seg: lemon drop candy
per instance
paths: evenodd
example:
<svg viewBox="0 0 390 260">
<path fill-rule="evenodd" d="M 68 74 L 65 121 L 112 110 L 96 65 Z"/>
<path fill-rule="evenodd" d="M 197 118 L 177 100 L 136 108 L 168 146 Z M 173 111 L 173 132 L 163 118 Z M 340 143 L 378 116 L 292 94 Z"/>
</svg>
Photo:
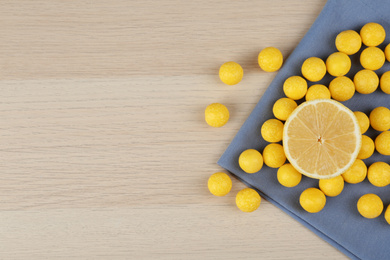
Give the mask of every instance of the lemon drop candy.
<svg viewBox="0 0 390 260">
<path fill-rule="evenodd" d="M 317 57 L 311 57 L 306 59 L 302 65 L 301 70 L 303 76 L 308 80 L 314 82 L 320 81 L 325 75 L 326 73 L 326 66 L 323 60 Z"/>
<path fill-rule="evenodd" d="M 252 212 L 256 210 L 260 205 L 261 201 L 261 198 L 257 191 L 253 189 L 249 188 L 245 188 L 238 192 L 236 196 L 236 204 L 239 209 L 244 212 Z"/>
<path fill-rule="evenodd" d="M 367 167 L 365 163 L 360 159 L 356 159 L 352 166 L 345 172 L 341 175 L 343 177 L 344 181 L 348 183 L 355 184 L 362 182 L 366 177 L 367 175 Z"/>
<path fill-rule="evenodd" d="M 386 155 L 390 155 L 390 131 L 385 131 L 376 137 L 375 142 L 375 146 L 377 151 L 381 154 Z"/>
<path fill-rule="evenodd" d="M 375 150 L 375 145 L 373 140 L 369 137 L 365 135 L 362 135 L 361 143 L 361 147 L 359 152 L 357 156 L 357 159 L 366 159 L 370 157 L 371 157 Z"/>
<path fill-rule="evenodd" d="M 339 52 L 342 52 L 348 55 L 352 55 L 356 53 L 360 50 L 362 43 L 361 37 L 360 36 L 356 31 L 352 30 L 347 30 L 339 33 L 336 38 L 335 43 L 336 47 Z"/>
<path fill-rule="evenodd" d="M 386 34 L 384 29 L 380 24 L 376 23 L 367 23 L 361 28 L 360 33 L 361 38 L 363 43 L 367 46 L 377 46 L 381 44 L 385 39 Z"/>
<path fill-rule="evenodd" d="M 390 111 L 388 108 L 384 107 L 377 107 L 371 111 L 369 118 L 370 120 L 371 127 L 378 131 L 386 131 L 390 129 Z"/>
<path fill-rule="evenodd" d="M 375 186 L 378 187 L 384 187 L 390 184 L 390 167 L 387 163 L 383 162 L 375 162 L 368 168 L 367 177 L 370 183 Z"/>
<path fill-rule="evenodd" d="M 384 215 L 385 219 L 389 225 L 390 223 L 390 205 L 389 205 L 386 210 Z"/>
<path fill-rule="evenodd" d="M 205 110 L 205 120 L 207 124 L 213 127 L 220 127 L 224 125 L 228 122 L 229 118 L 229 111 L 225 105 L 218 103 L 214 103 L 209 105 L 208 105 Z"/>
<path fill-rule="evenodd" d="M 301 193 L 299 200 L 300 204 L 304 210 L 305 210 L 310 213 L 316 213 L 322 210 L 324 207 L 326 203 L 326 198 L 323 192 L 320 190 L 316 188 L 308 188 Z"/>
<path fill-rule="evenodd" d="M 342 176 L 340 175 L 329 179 L 320 179 L 319 182 L 319 187 L 323 193 L 327 196 L 332 197 L 338 196 L 342 191 L 344 187 L 344 180 Z"/>
<path fill-rule="evenodd" d="M 340 52 L 335 52 L 328 57 L 326 61 L 326 67 L 329 74 L 336 77 L 346 75 L 349 71 L 351 67 L 351 61 L 347 54 Z"/>
<path fill-rule="evenodd" d="M 264 140 L 268 142 L 278 142 L 282 140 L 283 134 L 283 129 L 284 125 L 283 124 L 280 120 L 274 119 L 270 119 L 263 123 L 263 124 L 261 128 L 261 134 Z"/>
<path fill-rule="evenodd" d="M 390 94 L 390 71 L 386 71 L 388 72 L 383 73 L 380 79 L 380 87 L 383 92 L 387 94 Z"/>
<path fill-rule="evenodd" d="M 247 149 L 240 154 L 239 159 L 239 165 L 241 169 L 245 172 L 250 174 L 258 172 L 262 168 L 263 164 L 263 158 L 260 152 L 254 149 Z"/>
<path fill-rule="evenodd" d="M 363 67 L 363 68 L 371 70 L 377 70 L 381 68 L 385 62 L 385 56 L 384 52 L 380 49 L 376 47 L 368 47 L 362 51 L 360 57 L 360 62 Z"/>
<path fill-rule="evenodd" d="M 285 81 L 283 85 L 283 90 L 286 96 L 294 100 L 298 100 L 302 98 L 306 95 L 307 89 L 307 83 L 305 79 L 299 76 L 292 76 L 285 80 Z"/>
<path fill-rule="evenodd" d="M 360 127 L 361 133 L 364 134 L 368 129 L 370 125 L 370 122 L 368 116 L 364 113 L 360 111 L 355 111 L 354 114 L 356 117 L 358 121 L 358 123 Z"/>
<path fill-rule="evenodd" d="M 325 85 L 319 84 L 317 84 L 310 86 L 309 89 L 308 89 L 305 97 L 306 101 L 308 101 L 318 99 L 329 99 L 331 98 L 331 94 L 329 90 Z"/>
<path fill-rule="evenodd" d="M 297 171 L 290 163 L 286 163 L 278 169 L 277 174 L 277 178 L 279 183 L 284 186 L 287 187 L 293 187 L 297 186 L 300 182 L 302 178 L 302 174 Z"/>
<path fill-rule="evenodd" d="M 383 52 L 385 52 L 385 56 L 386 60 L 390 62 L 390 43 L 385 47 L 385 51 Z"/>
<path fill-rule="evenodd" d="M 266 146 L 263 151 L 263 159 L 265 164 L 269 167 L 274 168 L 278 168 L 282 166 L 285 162 L 286 160 L 286 156 L 282 145 L 274 143 L 273 143 Z"/>
<path fill-rule="evenodd" d="M 287 119 L 297 106 L 297 103 L 293 100 L 289 98 L 279 98 L 275 103 L 273 107 L 273 113 L 276 118 L 283 121 L 287 120 Z"/>
<path fill-rule="evenodd" d="M 338 101 L 346 101 L 353 97 L 353 96 L 355 92 L 355 86 L 353 82 L 350 78 L 343 76 L 342 76 L 334 78 L 330 83 L 329 86 L 330 93 L 332 98 Z"/>
<path fill-rule="evenodd" d="M 224 63 L 220 68 L 219 71 L 219 76 L 222 82 L 228 85 L 233 85 L 237 84 L 242 80 L 243 76 L 243 71 L 242 66 L 237 63 L 232 61 Z"/>
<path fill-rule="evenodd" d="M 379 78 L 375 72 L 371 70 L 369 70 L 363 69 L 356 73 L 354 77 L 353 82 L 354 82 L 356 91 L 362 94 L 370 94 L 372 93 L 378 88 L 379 84 Z"/>
<path fill-rule="evenodd" d="M 208 188 L 211 193 L 216 196 L 223 196 L 227 195 L 230 191 L 232 187 L 232 183 L 231 179 L 226 173 L 222 172 L 216 172 L 209 177 L 208 182 Z"/>
<path fill-rule="evenodd" d="M 267 72 L 272 72 L 276 71 L 280 69 L 283 63 L 283 56 L 279 49 L 278 49 L 274 47 L 266 47 L 259 53 L 258 58 L 258 63 L 261 69 Z"/>
<path fill-rule="evenodd" d="M 378 217 L 382 212 L 383 210 L 383 203 L 379 196 L 375 194 L 366 194 L 362 196 L 358 199 L 357 206 L 358 211 L 363 217 L 371 219 Z"/>
</svg>

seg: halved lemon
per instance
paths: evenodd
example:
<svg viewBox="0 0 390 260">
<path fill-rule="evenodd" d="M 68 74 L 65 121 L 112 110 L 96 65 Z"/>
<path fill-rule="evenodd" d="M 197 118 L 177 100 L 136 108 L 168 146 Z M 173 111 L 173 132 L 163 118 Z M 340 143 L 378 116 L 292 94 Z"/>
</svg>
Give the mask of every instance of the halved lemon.
<svg viewBox="0 0 390 260">
<path fill-rule="evenodd" d="M 298 106 L 289 117 L 285 123 L 283 137 L 283 146 L 287 158 L 296 170 L 309 177 L 319 179 L 333 178 L 341 174 L 351 167 L 355 160 L 360 150 L 361 144 L 361 131 L 357 120 L 352 111 L 340 103 L 330 99 L 318 99 L 305 102 Z"/>
</svg>

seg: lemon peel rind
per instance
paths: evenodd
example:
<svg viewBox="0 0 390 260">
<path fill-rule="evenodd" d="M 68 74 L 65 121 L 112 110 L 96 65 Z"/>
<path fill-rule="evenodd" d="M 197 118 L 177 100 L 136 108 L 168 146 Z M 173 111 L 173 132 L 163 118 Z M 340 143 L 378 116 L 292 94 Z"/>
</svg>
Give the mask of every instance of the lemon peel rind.
<svg viewBox="0 0 390 260">
<path fill-rule="evenodd" d="M 352 111 L 347 107 L 341 103 L 337 101 L 330 99 L 317 99 L 315 100 L 305 101 L 297 107 L 287 119 L 285 122 L 283 132 L 283 147 L 287 158 L 289 162 L 298 171 L 304 175 L 311 178 L 318 179 L 328 179 L 336 177 L 340 175 L 350 168 L 353 164 L 356 159 L 361 147 L 361 136 L 360 127 L 356 118 Z M 291 156 L 288 150 L 288 142 L 285 141 L 288 140 L 288 133 L 287 129 L 290 124 L 292 119 L 305 107 L 309 105 L 315 104 L 322 102 L 327 102 L 333 104 L 341 109 L 351 115 L 351 118 L 355 127 L 355 134 L 358 139 L 358 144 L 351 156 L 350 161 L 343 167 L 338 169 L 335 173 L 328 175 L 321 175 L 316 173 L 312 173 L 308 172 L 300 167 Z"/>
</svg>

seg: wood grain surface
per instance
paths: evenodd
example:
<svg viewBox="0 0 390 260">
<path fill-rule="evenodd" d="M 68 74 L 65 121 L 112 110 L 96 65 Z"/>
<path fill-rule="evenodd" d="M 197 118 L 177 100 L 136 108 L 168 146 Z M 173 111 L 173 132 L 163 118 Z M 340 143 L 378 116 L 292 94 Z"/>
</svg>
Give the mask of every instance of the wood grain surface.
<svg viewBox="0 0 390 260">
<path fill-rule="evenodd" d="M 257 64 L 257 54 L 263 47 L 277 46 L 286 58 L 299 42 L 323 8 L 325 1 L 277 0 L 242 1 L 114 0 L 77 1 L 47 0 L 1 0 L 0 8 L 0 259 L 347 259 L 344 255 L 276 207 L 264 200 L 258 210 L 250 214 L 240 212 L 235 205 L 235 195 L 244 185 L 234 178 L 232 191 L 226 197 L 214 197 L 207 189 L 207 179 L 212 173 L 224 170 L 215 164 L 276 74 L 261 71 Z M 231 112 L 231 118 L 227 125 L 216 130 L 204 122 L 204 108 L 213 101 L 225 104 Z M 219 65 L 232 59 L 243 66 L 245 73 L 243 81 L 235 86 L 225 86 L 217 76 Z"/>
</svg>

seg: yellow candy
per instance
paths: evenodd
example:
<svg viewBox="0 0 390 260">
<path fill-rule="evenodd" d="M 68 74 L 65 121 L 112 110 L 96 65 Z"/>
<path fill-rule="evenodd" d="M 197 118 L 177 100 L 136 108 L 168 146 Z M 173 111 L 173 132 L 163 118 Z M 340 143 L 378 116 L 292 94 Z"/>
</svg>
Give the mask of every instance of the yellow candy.
<svg viewBox="0 0 390 260">
<path fill-rule="evenodd" d="M 284 124 L 280 121 L 276 119 L 270 119 L 265 122 L 264 123 L 261 128 L 261 134 L 264 140 L 268 142 L 278 142 L 282 140 L 283 134 L 283 130 Z"/>
<path fill-rule="evenodd" d="M 390 182 L 390 167 L 387 163 L 383 162 L 374 162 L 368 169 L 367 178 L 371 184 L 378 187 L 382 187 L 387 186 Z"/>
<path fill-rule="evenodd" d="M 385 51 L 385 56 L 386 60 L 390 62 L 390 43 L 386 46 Z"/>
<path fill-rule="evenodd" d="M 339 176 L 329 179 L 320 179 L 319 182 L 319 187 L 323 193 L 327 196 L 334 197 L 339 195 L 342 191 L 344 187 L 344 180 L 342 176 L 340 174 Z"/>
<path fill-rule="evenodd" d="M 361 39 L 360 35 L 355 31 L 351 30 L 347 30 L 342 32 L 337 35 L 335 42 L 337 50 L 344 53 L 348 55 L 352 55 L 356 53 L 360 50 L 362 42 Z"/>
<path fill-rule="evenodd" d="M 307 91 L 307 84 L 306 80 L 299 76 L 291 76 L 284 82 L 283 87 L 284 92 L 287 97 L 292 99 L 294 100 L 298 100 L 304 97 Z"/>
<path fill-rule="evenodd" d="M 220 68 L 219 71 L 219 76 L 222 82 L 228 85 L 233 85 L 237 84 L 242 80 L 243 76 L 243 70 L 241 66 L 237 63 L 232 61 L 224 63 Z"/>
<path fill-rule="evenodd" d="M 223 196 L 227 195 L 230 191 L 232 187 L 232 182 L 229 176 L 225 173 L 221 172 L 217 172 L 210 176 L 208 180 L 208 188 L 211 193 L 216 196 Z"/>
<path fill-rule="evenodd" d="M 364 68 L 370 70 L 376 70 L 380 69 L 383 65 L 385 61 L 385 56 L 384 52 L 380 49 L 376 47 L 367 47 L 367 48 L 363 50 L 360 56 L 360 62 L 363 67 Z"/>
<path fill-rule="evenodd" d="M 219 103 L 213 103 L 206 107 L 205 112 L 205 119 L 207 123 L 208 124 L 213 127 L 220 127 L 224 125 L 228 122 L 229 118 L 229 112 L 227 108 L 223 105 Z"/>
<path fill-rule="evenodd" d="M 341 76 L 343 76 L 348 73 L 351 67 L 351 61 L 347 54 L 340 52 L 335 52 L 328 57 L 326 61 L 326 67 L 329 74 L 336 77 Z"/>
<path fill-rule="evenodd" d="M 284 151 L 283 146 L 279 144 L 272 143 L 272 144 L 267 145 L 263 151 L 263 155 L 264 163 L 269 167 L 274 168 L 278 168 L 282 166 L 285 162 L 286 161 L 286 157 Z"/>
<path fill-rule="evenodd" d="M 254 190 L 249 188 L 245 188 L 237 193 L 236 198 L 236 204 L 239 209 L 244 212 L 252 212 L 256 210 L 260 205 L 261 201 L 261 198 L 259 194 Z"/>
<path fill-rule="evenodd" d="M 324 207 L 326 203 L 326 198 L 323 192 L 320 190 L 316 188 L 308 188 L 301 193 L 299 201 L 302 208 L 311 213 L 316 213 L 322 210 Z"/>
<path fill-rule="evenodd" d="M 360 32 L 360 35 L 363 43 L 367 46 L 377 46 L 381 44 L 384 40 L 386 35 L 384 28 L 379 24 L 377 23 L 366 23 L 362 28 Z"/>
<path fill-rule="evenodd" d="M 350 78 L 343 76 L 339 76 L 341 77 L 334 78 L 330 83 L 329 88 L 332 98 L 338 101 L 344 101 L 348 100 L 353 97 L 353 96 L 355 92 L 355 86 L 351 79 L 348 79 Z"/>
<path fill-rule="evenodd" d="M 386 210 L 384 215 L 385 219 L 389 225 L 390 223 L 390 205 L 389 205 Z"/>
<path fill-rule="evenodd" d="M 386 131 L 390 129 L 390 111 L 388 108 L 384 107 L 378 107 L 374 109 L 371 112 L 369 117 L 371 125 L 375 130 L 380 131 Z"/>
<path fill-rule="evenodd" d="M 366 159 L 370 157 L 374 153 L 375 147 L 374 141 L 369 137 L 365 135 L 362 135 L 362 141 L 361 148 L 357 157 L 357 159 Z"/>
<path fill-rule="evenodd" d="M 260 52 L 258 56 L 258 63 L 261 68 L 262 69 L 267 72 L 273 72 L 279 70 L 283 63 L 283 56 L 281 52 L 277 48 L 273 47 L 267 47 Z"/>
<path fill-rule="evenodd" d="M 239 165 L 243 171 L 250 174 L 258 172 L 262 168 L 263 164 L 263 158 L 261 154 L 257 150 L 253 149 L 247 149 L 240 154 L 239 159 Z"/>
<path fill-rule="evenodd" d="M 362 94 L 368 94 L 372 93 L 376 90 L 379 85 L 379 78 L 375 72 L 371 70 L 369 70 L 363 69 L 365 70 L 361 70 L 355 74 L 354 78 L 354 82 L 356 91 Z"/>
<path fill-rule="evenodd" d="M 390 131 L 387 131 L 383 132 L 375 138 L 375 146 L 377 151 L 381 154 L 386 155 L 390 155 Z"/>
<path fill-rule="evenodd" d="M 315 57 L 311 57 L 307 59 L 306 59 L 303 64 L 301 68 L 302 75 L 308 80 L 314 82 L 320 81 L 325 75 L 326 73 L 326 66 L 323 60 L 319 58 Z"/>
<path fill-rule="evenodd" d="M 325 86 L 321 84 L 315 84 L 308 88 L 305 99 L 308 101 L 318 99 L 329 99 L 331 98 L 331 94 L 328 88 Z"/>
<path fill-rule="evenodd" d="M 356 159 L 356 160 L 353 164 L 347 171 L 342 174 L 342 178 L 343 177 L 345 182 L 353 184 L 356 184 L 361 182 L 366 178 L 367 172 L 367 167 L 365 163 L 361 160 L 360 159 Z"/>
<path fill-rule="evenodd" d="M 358 200 L 357 204 L 357 208 L 359 212 L 363 217 L 371 219 L 377 217 L 382 213 L 383 209 L 383 203 L 379 196 L 375 194 L 366 194 L 362 196 Z"/>
<path fill-rule="evenodd" d="M 276 118 L 283 121 L 287 120 L 287 119 L 293 111 L 297 106 L 297 104 L 294 100 L 287 98 L 280 98 L 280 99 L 276 101 L 273 107 L 273 113 Z"/>
<path fill-rule="evenodd" d="M 277 174 L 277 178 L 279 183 L 284 186 L 287 187 L 294 187 L 299 184 L 302 178 L 302 174 L 297 171 L 290 163 L 286 163 L 278 169 Z"/>
<path fill-rule="evenodd" d="M 387 94 L 390 94 L 390 71 L 388 71 L 383 74 L 382 75 L 380 79 L 380 87 L 383 92 Z"/>
<path fill-rule="evenodd" d="M 362 134 L 364 134 L 368 129 L 370 125 L 370 122 L 368 116 L 364 113 L 359 111 L 355 111 L 354 113 L 358 121 L 361 131 Z"/>
</svg>

